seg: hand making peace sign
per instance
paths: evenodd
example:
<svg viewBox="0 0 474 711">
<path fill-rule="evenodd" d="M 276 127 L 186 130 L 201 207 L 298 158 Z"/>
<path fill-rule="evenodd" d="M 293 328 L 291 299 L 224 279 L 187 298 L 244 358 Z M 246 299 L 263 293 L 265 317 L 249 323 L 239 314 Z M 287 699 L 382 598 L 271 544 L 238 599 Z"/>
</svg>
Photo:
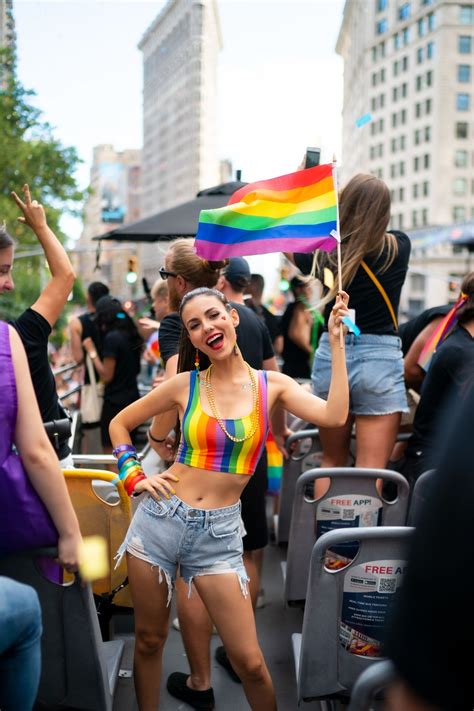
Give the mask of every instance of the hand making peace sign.
<svg viewBox="0 0 474 711">
<path fill-rule="evenodd" d="M 24 198 L 24 202 L 13 190 L 11 194 L 17 205 L 23 213 L 23 216 L 17 217 L 18 221 L 28 225 L 33 231 L 37 232 L 37 230 L 47 225 L 46 215 L 43 206 L 35 200 L 31 200 L 30 190 L 28 184 L 23 185 Z"/>
</svg>

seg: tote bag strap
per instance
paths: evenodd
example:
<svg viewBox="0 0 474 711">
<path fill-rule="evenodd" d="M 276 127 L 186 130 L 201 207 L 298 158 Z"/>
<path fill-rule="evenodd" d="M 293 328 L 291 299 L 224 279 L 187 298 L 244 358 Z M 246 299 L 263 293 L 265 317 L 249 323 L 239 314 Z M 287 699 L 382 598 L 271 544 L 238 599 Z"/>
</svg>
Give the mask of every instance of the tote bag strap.
<svg viewBox="0 0 474 711">
<path fill-rule="evenodd" d="M 392 319 L 396 331 L 398 331 L 398 322 L 393 307 L 389 298 L 384 288 L 373 272 L 363 259 L 361 265 L 368 275 L 378 290 L 384 300 L 386 304 Z"/>
<path fill-rule="evenodd" d="M 86 364 L 89 376 L 90 383 L 96 390 L 97 386 L 97 382 L 96 378 L 95 369 L 93 365 L 92 360 L 89 355 L 90 354 L 86 354 Z"/>
</svg>

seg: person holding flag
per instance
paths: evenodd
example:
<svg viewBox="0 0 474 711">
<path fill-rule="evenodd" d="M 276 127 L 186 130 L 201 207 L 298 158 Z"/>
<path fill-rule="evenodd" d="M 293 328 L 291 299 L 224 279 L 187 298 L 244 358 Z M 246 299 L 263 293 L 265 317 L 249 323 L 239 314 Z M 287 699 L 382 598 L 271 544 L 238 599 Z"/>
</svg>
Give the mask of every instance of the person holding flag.
<svg viewBox="0 0 474 711">
<path fill-rule="evenodd" d="M 350 414 L 344 426 L 339 428 L 319 428 L 323 450 L 322 467 L 345 466 L 348 458 L 352 428 L 355 421 L 356 429 L 356 467 L 385 468 L 396 440 L 402 412 L 408 411 L 405 390 L 403 360 L 398 329 L 397 314 L 401 291 L 407 272 L 411 246 L 408 236 L 402 232 L 388 229 L 390 218 L 390 194 L 384 182 L 372 175 L 358 174 L 351 179 L 341 192 L 339 202 L 341 263 L 339 267 L 333 252 L 318 251 L 315 255 L 285 252 L 304 275 L 313 270 L 324 285 L 322 304 L 327 322 L 337 291 L 341 288 L 333 276 L 337 273 L 344 289 L 350 290 L 354 325 L 346 338 L 347 361 L 350 391 Z M 331 374 L 330 352 L 327 332 L 323 334 L 313 362 L 312 376 L 313 392 L 321 397 L 327 395 Z M 322 494 L 323 482 L 318 493 Z"/>
</svg>

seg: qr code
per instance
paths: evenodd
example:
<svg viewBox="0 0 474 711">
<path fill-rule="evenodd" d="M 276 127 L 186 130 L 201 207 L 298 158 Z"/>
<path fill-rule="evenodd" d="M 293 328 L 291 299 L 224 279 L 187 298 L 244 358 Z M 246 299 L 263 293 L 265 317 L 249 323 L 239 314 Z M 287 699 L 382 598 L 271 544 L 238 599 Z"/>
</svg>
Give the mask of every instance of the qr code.
<svg viewBox="0 0 474 711">
<path fill-rule="evenodd" d="M 379 581 L 378 592 L 385 593 L 392 593 L 396 592 L 396 588 L 397 582 L 396 578 L 381 578 Z"/>
<path fill-rule="evenodd" d="M 342 519 L 345 520 L 354 520 L 355 516 L 355 509 L 351 508 L 353 509 L 343 509 L 342 515 Z"/>
</svg>

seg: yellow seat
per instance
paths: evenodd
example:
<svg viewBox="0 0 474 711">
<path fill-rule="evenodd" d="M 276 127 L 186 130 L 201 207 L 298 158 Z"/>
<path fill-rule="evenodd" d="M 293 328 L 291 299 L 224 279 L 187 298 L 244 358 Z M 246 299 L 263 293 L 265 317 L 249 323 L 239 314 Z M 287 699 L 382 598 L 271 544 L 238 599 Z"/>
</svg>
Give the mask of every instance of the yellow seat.
<svg viewBox="0 0 474 711">
<path fill-rule="evenodd" d="M 63 472 L 71 499 L 78 518 L 82 536 L 99 535 L 106 540 L 108 549 L 109 573 L 107 577 L 94 582 L 92 588 L 95 595 L 109 595 L 126 580 L 128 574 L 125 555 L 116 570 L 114 557 L 127 532 L 132 516 L 131 502 L 121 482 L 111 484 L 117 475 L 109 471 L 89 469 L 65 469 Z M 122 607 L 132 607 L 128 584 L 113 595 L 113 604 Z"/>
</svg>

